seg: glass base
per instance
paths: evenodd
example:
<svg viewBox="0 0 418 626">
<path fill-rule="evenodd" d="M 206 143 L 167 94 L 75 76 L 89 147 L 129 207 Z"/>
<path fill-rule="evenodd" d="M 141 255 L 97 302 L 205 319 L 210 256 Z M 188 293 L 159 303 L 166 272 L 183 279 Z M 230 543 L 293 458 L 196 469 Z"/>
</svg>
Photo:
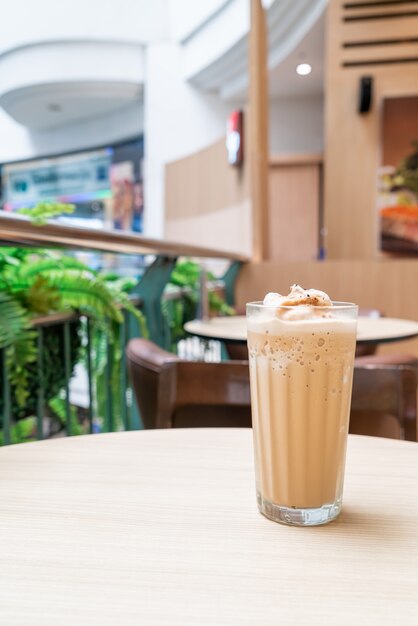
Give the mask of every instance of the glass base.
<svg viewBox="0 0 418 626">
<path fill-rule="evenodd" d="M 275 504 L 264 498 L 257 491 L 257 501 L 260 512 L 269 519 L 276 522 L 288 525 L 299 526 L 313 526 L 326 524 L 337 518 L 341 511 L 342 506 L 341 499 L 332 504 L 326 504 L 318 508 L 295 508 L 283 506 Z"/>
</svg>

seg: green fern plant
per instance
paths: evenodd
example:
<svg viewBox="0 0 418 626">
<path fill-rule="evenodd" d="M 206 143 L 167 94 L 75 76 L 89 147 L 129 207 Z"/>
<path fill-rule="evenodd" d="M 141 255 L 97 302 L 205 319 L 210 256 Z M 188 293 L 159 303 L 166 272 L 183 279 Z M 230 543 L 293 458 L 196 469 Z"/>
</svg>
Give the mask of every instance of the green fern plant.
<svg viewBox="0 0 418 626">
<path fill-rule="evenodd" d="M 18 301 L 9 293 L 0 292 L 0 348 L 3 348 L 12 344 L 18 338 L 22 336 L 29 325 L 29 317 L 27 313 Z"/>
<path fill-rule="evenodd" d="M 29 417 L 21 420 L 11 426 L 10 431 L 10 442 L 13 444 L 20 443 L 24 441 L 29 441 L 33 439 L 33 433 L 35 428 L 36 422 L 35 417 Z M 3 433 L 0 429 L 0 446 L 4 445 L 4 438 Z"/>
<path fill-rule="evenodd" d="M 9 293 L 0 292 L 0 349 L 3 349 L 3 359 L 5 359 L 11 385 L 16 389 L 16 399 L 19 404 L 23 404 L 28 396 L 27 386 L 28 376 L 27 365 L 36 359 L 35 333 L 30 328 L 30 317 L 18 300 Z"/>
<path fill-rule="evenodd" d="M 43 202 L 29 208 L 22 208 L 18 209 L 17 213 L 28 216 L 35 225 L 42 225 L 47 223 L 48 219 L 59 216 L 63 214 L 71 214 L 75 211 L 75 206 L 70 204 Z"/>
<path fill-rule="evenodd" d="M 87 316 L 92 320 L 94 352 L 101 352 L 102 337 L 118 346 L 118 329 L 124 319 L 123 310 L 129 311 L 138 321 L 143 336 L 147 336 L 146 322 L 143 315 L 131 302 L 126 290 L 133 286 L 132 279 L 122 281 L 119 277 L 101 275 L 73 257 L 61 253 L 38 249 L 25 249 L 14 247 L 0 247 L 0 346 L 8 371 L 12 394 L 13 416 L 23 420 L 34 411 L 36 406 L 36 390 L 39 384 L 37 377 L 37 332 L 32 322 L 37 316 L 51 313 L 73 311 Z M 62 332 L 58 333 L 51 328 L 43 330 L 45 357 L 44 367 L 54 371 L 44 373 L 49 382 L 46 388 L 48 404 L 59 420 L 63 419 L 62 393 L 64 377 L 62 358 Z M 42 204 L 31 209 L 19 211 L 29 216 L 35 224 L 42 224 L 50 217 L 64 212 L 69 213 L 74 209 L 66 205 Z M 82 331 L 80 322 L 75 322 L 71 325 L 72 357 L 71 370 L 82 356 L 80 335 Z M 120 353 L 114 349 L 116 367 Z M 20 431 L 13 431 L 16 438 Z M 3 401 L 0 397 L 0 410 Z"/>
<path fill-rule="evenodd" d="M 67 419 L 65 397 L 64 399 L 60 393 L 49 401 L 49 406 L 60 421 L 63 426 L 65 425 Z M 77 413 L 75 407 L 70 406 L 71 431 L 73 435 L 79 435 L 84 434 L 82 429 L 78 421 L 77 417 Z"/>
<path fill-rule="evenodd" d="M 196 317 L 199 299 L 200 276 L 201 270 L 199 264 L 188 259 L 177 261 L 170 278 L 169 285 L 177 287 L 183 288 L 183 293 L 181 297 L 177 299 L 170 299 L 163 302 L 163 311 L 170 331 L 171 343 L 171 349 L 175 353 L 178 342 L 186 336 L 184 329 L 184 324 Z M 235 313 L 234 309 L 226 303 L 224 299 L 217 293 L 213 291 L 208 291 L 209 309 L 212 315 L 218 315 L 218 314 L 227 316 Z M 207 272 L 207 280 L 211 281 L 215 280 L 215 276 L 211 272 Z"/>
</svg>

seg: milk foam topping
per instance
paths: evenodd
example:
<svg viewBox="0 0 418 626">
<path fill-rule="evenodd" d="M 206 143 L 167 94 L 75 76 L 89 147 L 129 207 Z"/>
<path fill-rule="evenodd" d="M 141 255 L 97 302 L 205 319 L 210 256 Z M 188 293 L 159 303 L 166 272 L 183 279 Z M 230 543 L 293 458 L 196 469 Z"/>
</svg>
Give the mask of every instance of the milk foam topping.
<svg viewBox="0 0 418 626">
<path fill-rule="evenodd" d="M 258 315 L 251 317 L 247 320 L 249 330 L 269 333 L 286 332 L 286 327 L 289 332 L 294 332 L 296 322 L 303 323 L 303 330 L 307 331 L 312 325 L 312 332 L 321 328 L 321 332 L 327 325 L 330 331 L 352 330 L 357 323 L 353 320 L 340 318 L 333 310 L 333 302 L 325 292 L 315 289 L 304 289 L 299 285 L 293 284 L 288 295 L 283 295 L 273 292 L 268 293 L 263 300 L 264 307 L 260 307 Z"/>
<path fill-rule="evenodd" d="M 332 302 L 329 296 L 325 292 L 314 289 L 310 289 L 306 290 L 297 284 L 291 286 L 290 293 L 286 296 L 276 293 L 271 292 L 266 295 L 263 301 L 263 305 L 270 306 L 332 306 Z"/>
</svg>

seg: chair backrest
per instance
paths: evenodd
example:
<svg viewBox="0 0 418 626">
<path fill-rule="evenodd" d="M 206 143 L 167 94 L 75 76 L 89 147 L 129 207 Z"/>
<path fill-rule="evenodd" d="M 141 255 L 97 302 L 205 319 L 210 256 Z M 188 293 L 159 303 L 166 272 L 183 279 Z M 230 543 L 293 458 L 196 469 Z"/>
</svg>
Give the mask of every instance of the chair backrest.
<svg viewBox="0 0 418 626">
<path fill-rule="evenodd" d="M 350 432 L 360 434 L 415 440 L 417 436 L 416 427 L 417 399 L 416 395 L 418 370 L 416 365 L 406 364 L 376 364 L 362 365 L 357 362 L 354 371 L 353 389 L 350 422 Z"/>
<path fill-rule="evenodd" d="M 135 339 L 130 341 L 127 347 L 128 366 L 136 398 L 145 428 L 159 428 L 211 426 L 251 426 L 251 417 L 248 361 L 228 361 L 219 363 L 189 362 L 161 349 L 151 342 L 143 339 Z M 398 363 L 390 364 L 356 365 L 354 373 L 350 432 L 359 434 L 412 439 L 417 439 L 416 417 L 417 413 L 417 399 L 416 394 L 418 369 L 416 365 Z"/>
<path fill-rule="evenodd" d="M 129 370 L 136 398 L 145 428 L 197 427 L 202 426 L 251 426 L 251 416 L 248 361 L 240 361 L 213 363 L 185 361 L 174 355 L 163 350 L 148 340 L 134 339 L 129 342 L 126 352 Z"/>
</svg>

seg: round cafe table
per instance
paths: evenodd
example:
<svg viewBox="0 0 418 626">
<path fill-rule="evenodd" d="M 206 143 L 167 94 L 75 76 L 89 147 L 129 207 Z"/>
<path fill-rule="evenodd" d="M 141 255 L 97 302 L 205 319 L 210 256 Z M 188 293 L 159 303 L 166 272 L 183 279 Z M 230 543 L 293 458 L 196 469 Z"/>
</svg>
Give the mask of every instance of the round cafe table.
<svg viewBox="0 0 418 626">
<path fill-rule="evenodd" d="M 364 316 L 359 316 L 357 330 L 357 342 L 363 344 L 371 344 L 392 342 L 414 338 L 418 335 L 418 322 L 402 319 L 385 317 L 375 318 Z M 245 316 L 232 316 L 228 317 L 217 317 L 206 320 L 193 320 L 186 323 L 184 327 L 187 333 L 206 339 L 214 339 L 228 342 L 245 343 L 247 339 L 246 322 Z"/>
<path fill-rule="evenodd" d="M 0 623 L 9 626 L 120 626 L 182 626 L 307 624 L 311 625 L 416 625 L 418 612 L 418 500 L 415 496 L 418 482 L 418 443 L 350 436 L 343 511 L 339 519 L 327 526 L 312 528 L 288 527 L 271 522 L 258 513 L 255 502 L 251 429 L 181 429 L 94 435 L 0 448 Z"/>
</svg>

